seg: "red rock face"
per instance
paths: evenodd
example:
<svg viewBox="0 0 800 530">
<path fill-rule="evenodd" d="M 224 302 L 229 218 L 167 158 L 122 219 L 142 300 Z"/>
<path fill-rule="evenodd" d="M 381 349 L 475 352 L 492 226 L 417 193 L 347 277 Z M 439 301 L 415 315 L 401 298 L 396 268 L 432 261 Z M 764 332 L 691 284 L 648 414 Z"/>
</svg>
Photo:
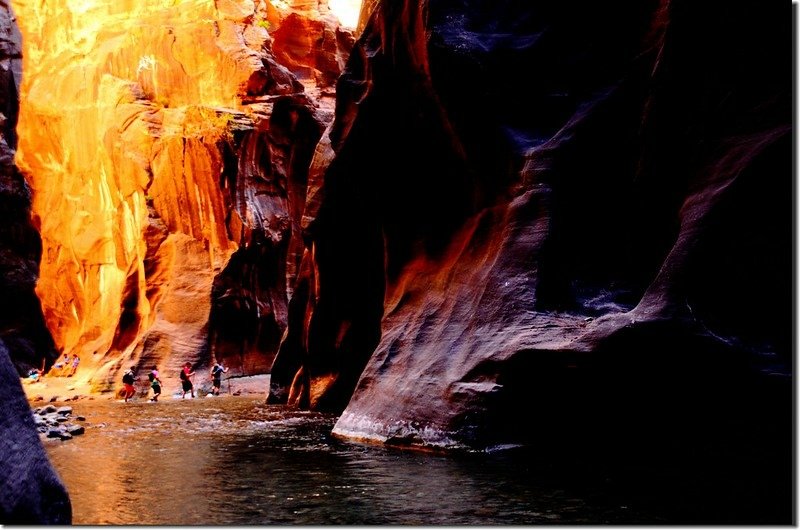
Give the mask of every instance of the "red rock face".
<svg viewBox="0 0 800 530">
<path fill-rule="evenodd" d="M 563 443 L 575 448 L 591 433 L 609 430 L 625 452 L 638 436 L 655 436 L 658 431 L 710 433 L 702 411 L 712 409 L 723 419 L 742 418 L 755 431 L 764 428 L 780 440 L 787 428 L 789 333 L 790 121 L 786 12 L 774 6 L 651 2 L 615 6 L 587 3 L 580 6 L 429 1 L 381 3 L 373 13 L 337 86 L 337 120 L 318 148 L 310 176 L 305 221 L 309 240 L 289 313 L 289 330 L 273 367 L 271 400 L 343 412 L 333 432 L 344 437 L 418 446 L 483 448 L 506 443 Z"/>
<path fill-rule="evenodd" d="M 307 86 L 323 88 L 332 86 L 342 69 L 354 42 L 351 30 L 341 27 L 335 13 L 331 11 L 326 0 L 278 2 L 270 10 L 269 25 L 274 28 L 272 46 L 276 58 L 280 64 L 284 65 Z M 344 11 L 353 11 L 359 2 L 350 0 L 341 7 L 349 7 Z"/>
<path fill-rule="evenodd" d="M 306 96 L 298 95 L 277 99 L 268 119 L 263 120 L 256 129 L 245 134 L 237 151 L 228 153 L 232 160 L 238 160 L 236 167 L 223 173 L 224 187 L 231 190 L 232 202 L 228 225 L 230 233 L 238 235 L 239 248 L 222 271 L 215 278 L 211 294 L 210 343 L 214 356 L 246 374 L 264 373 L 269 371 L 287 322 L 288 302 L 297 272 L 302 248 L 300 222 L 306 189 L 307 170 L 316 143 L 320 137 L 325 119 Z"/>
<path fill-rule="evenodd" d="M 169 381 L 186 360 L 200 367 L 216 357 L 230 364 L 236 374 L 268 372 L 286 322 L 286 307 L 302 249 L 299 226 L 305 195 L 306 175 L 314 148 L 332 114 L 332 97 L 322 91 L 338 73 L 353 37 L 324 6 L 242 1 L 125 2 L 98 0 L 80 3 L 16 1 L 25 37 L 26 82 L 23 88 L 19 160 L 33 188 L 33 213 L 43 236 L 42 276 L 36 288 L 57 349 L 82 355 L 77 384 L 89 384 L 95 392 L 114 388 L 121 366 L 158 364 Z M 272 36 L 292 29 L 295 20 L 299 29 L 320 33 L 303 37 L 307 59 L 272 51 L 282 42 Z M 314 71 L 301 83 L 290 69 L 300 66 Z"/>
</svg>

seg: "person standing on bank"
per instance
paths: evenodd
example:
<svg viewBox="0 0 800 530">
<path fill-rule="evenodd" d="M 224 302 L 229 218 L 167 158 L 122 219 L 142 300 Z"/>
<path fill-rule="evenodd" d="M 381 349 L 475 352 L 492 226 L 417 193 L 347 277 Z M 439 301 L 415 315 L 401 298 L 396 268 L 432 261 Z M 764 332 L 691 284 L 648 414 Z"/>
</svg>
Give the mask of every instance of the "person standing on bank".
<svg viewBox="0 0 800 530">
<path fill-rule="evenodd" d="M 181 370 L 180 377 L 182 384 L 182 399 L 184 398 L 187 391 L 191 392 L 191 397 L 194 398 L 193 384 L 190 378 L 195 375 L 195 372 L 191 371 L 191 362 L 186 362 L 183 369 Z"/>
<path fill-rule="evenodd" d="M 76 354 L 74 354 L 71 363 L 71 370 L 68 376 L 66 377 L 72 377 L 76 372 L 81 359 L 79 357 L 76 352 Z"/>
<path fill-rule="evenodd" d="M 218 396 L 220 392 L 221 382 L 221 377 L 223 373 L 227 373 L 228 369 L 227 367 L 223 367 L 222 363 L 218 362 L 214 364 L 211 370 L 212 384 L 212 389 L 211 393 Z"/>
</svg>

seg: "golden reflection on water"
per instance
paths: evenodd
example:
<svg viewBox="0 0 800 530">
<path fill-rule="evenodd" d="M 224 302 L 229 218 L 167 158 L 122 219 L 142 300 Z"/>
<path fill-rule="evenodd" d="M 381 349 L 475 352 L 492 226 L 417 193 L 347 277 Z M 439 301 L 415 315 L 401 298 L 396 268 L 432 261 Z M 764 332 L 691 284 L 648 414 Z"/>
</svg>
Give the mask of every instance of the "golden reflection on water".
<svg viewBox="0 0 800 530">
<path fill-rule="evenodd" d="M 524 461 L 508 455 L 434 455 L 347 443 L 329 437 L 335 417 L 265 405 L 262 398 L 225 398 L 178 400 L 166 399 L 156 404 L 89 401 L 73 403 L 74 414 L 86 416 L 86 434 L 65 442 L 49 440 L 44 443 L 55 467 L 67 486 L 73 505 L 73 523 L 81 525 L 102 524 L 128 525 L 315 524 L 497 524 L 578 523 L 627 520 L 635 515 L 632 509 L 622 513 L 609 512 L 606 507 L 591 506 L 581 498 L 541 482 Z"/>
</svg>

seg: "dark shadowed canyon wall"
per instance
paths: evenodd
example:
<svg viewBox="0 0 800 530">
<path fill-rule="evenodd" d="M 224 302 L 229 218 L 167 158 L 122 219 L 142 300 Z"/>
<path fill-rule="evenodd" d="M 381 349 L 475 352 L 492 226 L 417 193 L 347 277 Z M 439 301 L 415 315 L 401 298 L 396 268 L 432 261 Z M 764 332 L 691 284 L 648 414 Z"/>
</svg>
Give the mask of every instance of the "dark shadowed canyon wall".
<svg viewBox="0 0 800 530">
<path fill-rule="evenodd" d="M 21 79 L 21 38 L 13 11 L 7 2 L 0 2 L 0 126 L 0 207 L 4 216 L 0 236 L 0 435 L 0 524 L 69 524 L 71 520 L 71 506 L 64 487 L 50 465 L 41 443 L 12 358 L 23 367 L 44 357 L 52 362 L 53 342 L 45 326 L 38 299 L 34 292 L 38 271 L 38 262 L 41 249 L 38 234 L 30 222 L 30 191 L 14 162 L 19 87 Z"/>
<path fill-rule="evenodd" d="M 270 400 L 342 413 L 333 433 L 342 437 L 421 447 L 490 447 L 521 444 L 630 457 L 663 442 L 689 447 L 696 436 L 700 453 L 718 443 L 735 452 L 763 436 L 754 453 L 773 454 L 772 469 L 788 469 L 791 437 L 791 41 L 789 6 L 759 3 L 662 1 L 593 3 L 432 0 L 376 3 L 337 86 L 336 120 L 318 147 L 311 169 L 304 222 L 307 244 L 289 311 L 288 330 L 273 367 Z M 775 477 L 788 495 L 789 474 L 777 471 Z"/>
<path fill-rule="evenodd" d="M 39 367 L 43 359 L 49 366 L 55 358 L 56 354 L 52 338 L 45 325 L 39 300 L 34 291 L 38 276 L 41 251 L 41 242 L 38 232 L 31 222 L 31 190 L 14 162 L 17 140 L 16 127 L 19 114 L 19 89 L 22 78 L 22 60 L 21 37 L 13 12 L 7 3 L 2 3 L 0 11 L 3 23 L 0 27 L 0 140 L 0 206 L 5 218 L 0 231 L 0 300 L 0 338 L 14 352 L 13 358 L 20 371 L 33 365 Z"/>
</svg>

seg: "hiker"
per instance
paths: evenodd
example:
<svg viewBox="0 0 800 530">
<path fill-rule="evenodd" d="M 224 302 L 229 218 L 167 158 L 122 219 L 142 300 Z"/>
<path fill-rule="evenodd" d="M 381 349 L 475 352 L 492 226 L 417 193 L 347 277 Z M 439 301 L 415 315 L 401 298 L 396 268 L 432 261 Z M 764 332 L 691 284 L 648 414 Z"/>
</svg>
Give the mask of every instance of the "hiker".
<svg viewBox="0 0 800 530">
<path fill-rule="evenodd" d="M 212 389 L 211 394 L 218 396 L 220 392 L 221 382 L 221 377 L 223 373 L 227 373 L 228 368 L 224 367 L 220 362 L 214 364 L 211 370 L 212 384 Z"/>
<path fill-rule="evenodd" d="M 154 394 L 150 401 L 157 402 L 159 397 L 161 393 L 161 381 L 158 375 L 157 366 L 154 366 L 148 376 L 151 383 L 151 387 L 153 390 Z"/>
<path fill-rule="evenodd" d="M 191 362 L 186 362 L 183 368 L 180 373 L 180 378 L 182 382 L 182 399 L 184 398 L 187 391 L 191 391 L 191 397 L 194 398 L 195 397 L 191 377 L 195 375 L 195 372 L 191 371 Z"/>
<path fill-rule="evenodd" d="M 71 367 L 69 375 L 66 377 L 71 377 L 76 373 L 80 360 L 79 356 L 77 354 L 73 354 L 73 357 L 71 363 Z"/>
<path fill-rule="evenodd" d="M 136 371 L 136 367 L 132 366 L 129 370 L 125 372 L 122 379 L 124 387 L 125 394 L 124 395 L 124 401 L 126 402 L 135 395 L 135 390 L 134 386 Z"/>
<path fill-rule="evenodd" d="M 63 358 L 61 359 L 53 365 L 48 373 L 49 376 L 58 377 L 63 375 L 69 364 L 69 355 L 65 352 Z"/>
</svg>

